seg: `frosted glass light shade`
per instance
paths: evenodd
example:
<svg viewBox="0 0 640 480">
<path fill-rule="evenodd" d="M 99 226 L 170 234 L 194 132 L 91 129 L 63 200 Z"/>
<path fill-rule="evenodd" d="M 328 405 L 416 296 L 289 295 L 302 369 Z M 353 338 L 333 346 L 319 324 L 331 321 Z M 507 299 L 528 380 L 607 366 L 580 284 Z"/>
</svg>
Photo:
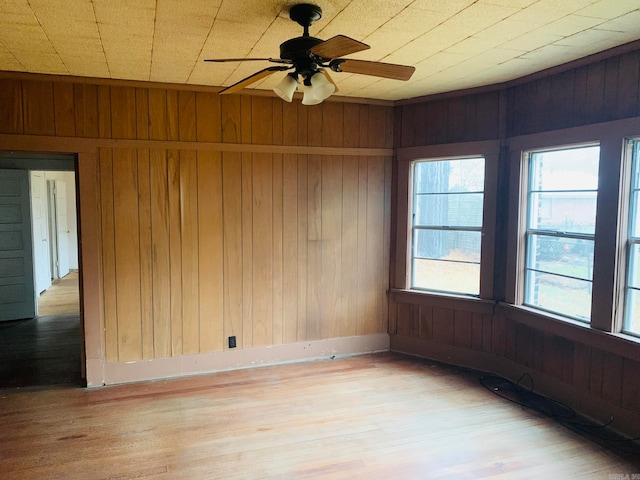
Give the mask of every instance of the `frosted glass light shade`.
<svg viewBox="0 0 640 480">
<path fill-rule="evenodd" d="M 293 95 L 298 85 L 297 79 L 288 73 L 278 84 L 274 89 L 274 91 L 279 97 L 288 102 L 292 102 Z"/>
<path fill-rule="evenodd" d="M 308 81 L 310 85 L 305 88 L 304 96 L 302 102 L 305 105 L 313 105 L 318 104 L 333 94 L 335 90 L 335 85 L 327 80 L 324 74 L 320 72 L 316 72 Z"/>
<path fill-rule="evenodd" d="M 335 90 L 335 85 L 327 80 L 326 76 L 321 72 L 319 72 L 312 76 L 311 81 L 312 88 L 315 96 L 321 99 L 321 101 L 327 98 L 333 94 Z"/>
</svg>

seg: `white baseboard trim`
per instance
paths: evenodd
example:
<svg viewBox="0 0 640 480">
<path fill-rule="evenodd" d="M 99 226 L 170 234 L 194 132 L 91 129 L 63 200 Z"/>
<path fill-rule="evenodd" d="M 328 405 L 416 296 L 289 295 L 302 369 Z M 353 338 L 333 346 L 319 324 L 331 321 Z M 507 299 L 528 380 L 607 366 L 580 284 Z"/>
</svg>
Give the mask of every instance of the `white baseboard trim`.
<svg viewBox="0 0 640 480">
<path fill-rule="evenodd" d="M 88 386 L 108 385 L 217 372 L 238 369 L 273 365 L 293 362 L 308 361 L 389 351 L 390 337 L 385 333 L 295 343 L 243 349 L 236 349 L 202 354 L 134 361 L 130 362 L 105 363 L 102 369 L 102 382 L 88 382 Z"/>
</svg>

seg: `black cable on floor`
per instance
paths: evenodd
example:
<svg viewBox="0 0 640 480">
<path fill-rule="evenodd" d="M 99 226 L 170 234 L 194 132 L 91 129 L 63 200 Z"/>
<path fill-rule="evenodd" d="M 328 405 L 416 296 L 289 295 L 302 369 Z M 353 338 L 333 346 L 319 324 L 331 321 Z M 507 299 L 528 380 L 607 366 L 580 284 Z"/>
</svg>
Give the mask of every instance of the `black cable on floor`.
<svg viewBox="0 0 640 480">
<path fill-rule="evenodd" d="M 624 454 L 640 457 L 640 451 L 637 443 L 640 437 L 632 438 L 623 438 L 606 428 L 614 421 L 613 415 L 605 424 L 597 424 L 589 421 L 580 416 L 570 406 L 534 392 L 534 382 L 532 376 L 525 372 L 516 383 L 498 376 L 487 375 L 480 378 L 480 383 L 488 390 L 506 400 L 523 407 L 533 410 L 554 420 L 562 425 L 587 437 L 605 444 L 611 449 Z M 528 387 L 521 385 L 526 379 Z"/>
</svg>

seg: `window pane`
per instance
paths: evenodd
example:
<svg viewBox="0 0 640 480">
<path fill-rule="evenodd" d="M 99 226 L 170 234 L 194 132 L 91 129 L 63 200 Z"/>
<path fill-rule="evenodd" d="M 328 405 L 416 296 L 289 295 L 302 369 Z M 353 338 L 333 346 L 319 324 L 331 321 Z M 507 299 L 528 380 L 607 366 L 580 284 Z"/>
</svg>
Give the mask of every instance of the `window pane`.
<svg viewBox="0 0 640 480">
<path fill-rule="evenodd" d="M 640 336 L 640 291 L 633 289 L 629 289 L 627 293 L 625 319 L 624 332 Z"/>
<path fill-rule="evenodd" d="M 480 274 L 481 231 L 483 214 L 484 158 L 469 158 L 414 162 L 413 208 L 412 257 L 412 288 L 433 290 L 453 293 L 478 294 Z"/>
<path fill-rule="evenodd" d="M 626 288 L 626 301 L 623 330 L 627 333 L 640 336 L 640 245 L 638 244 L 640 237 L 640 140 L 631 141 L 632 153 L 632 165 L 631 186 L 629 212 L 629 224 L 628 259 L 628 266 Z"/>
<path fill-rule="evenodd" d="M 526 243 L 526 271 L 524 285 L 525 304 L 551 312 L 587 321 L 590 317 L 594 240 L 598 179 L 599 145 L 529 153 L 529 174 Z M 576 235 L 587 238 L 570 238 Z M 550 233 L 542 236 L 540 231 Z"/>
<path fill-rule="evenodd" d="M 484 188 L 484 158 L 472 158 L 468 159 L 462 159 L 431 161 L 424 161 L 416 162 L 414 170 L 414 194 L 427 193 L 476 192 L 482 192 Z"/>
<path fill-rule="evenodd" d="M 483 197 L 483 193 L 471 193 L 469 194 L 420 194 L 415 196 L 415 200 L 414 209 L 415 217 L 414 221 L 416 226 L 451 226 L 480 227 L 482 223 Z"/>
<path fill-rule="evenodd" d="M 554 192 L 532 193 L 530 197 L 530 210 L 529 227 L 533 229 L 577 233 L 586 233 L 593 234 L 595 230 L 596 206 L 597 195 L 595 191 L 591 192 L 575 192 Z"/>
<path fill-rule="evenodd" d="M 425 259 L 415 259 L 413 269 L 413 288 L 474 295 L 479 294 L 480 265 L 471 263 L 454 263 L 446 261 L 431 260 Z"/>
<path fill-rule="evenodd" d="M 562 237 L 552 237 L 532 234 L 528 237 L 527 252 L 527 268 L 587 280 L 592 280 L 593 257 L 594 241 Z"/>
<path fill-rule="evenodd" d="M 527 273 L 524 304 L 581 320 L 588 321 L 590 317 L 591 307 L 591 281 L 572 279 L 551 274 L 528 270 Z"/>
<path fill-rule="evenodd" d="M 471 262 L 480 263 L 481 232 L 456 231 L 448 230 L 416 230 L 414 234 L 414 257 L 445 260 L 455 262 Z"/>
<path fill-rule="evenodd" d="M 599 146 L 584 147 L 532 153 L 530 157 L 531 165 L 531 190 L 536 191 L 597 190 L 598 180 Z"/>
</svg>

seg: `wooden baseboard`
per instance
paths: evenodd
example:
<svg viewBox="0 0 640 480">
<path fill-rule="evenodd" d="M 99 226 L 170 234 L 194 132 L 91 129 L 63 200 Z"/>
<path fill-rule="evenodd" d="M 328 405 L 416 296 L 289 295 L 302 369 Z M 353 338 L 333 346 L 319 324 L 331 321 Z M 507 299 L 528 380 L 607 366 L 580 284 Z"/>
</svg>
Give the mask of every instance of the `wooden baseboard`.
<svg viewBox="0 0 640 480">
<path fill-rule="evenodd" d="M 610 418 L 615 418 L 609 427 L 618 433 L 630 437 L 636 437 L 640 431 L 640 411 L 632 411 L 610 403 L 540 371 L 525 367 L 504 357 L 490 353 L 442 344 L 426 340 L 397 335 L 390 335 L 390 351 L 407 354 L 441 362 L 497 375 L 515 382 L 525 373 L 530 375 L 535 383 L 535 391 L 540 394 L 564 403 L 580 414 L 602 424 L 609 422 Z"/>
<path fill-rule="evenodd" d="M 100 368 L 93 363 L 88 371 L 87 385 L 91 387 L 165 378 L 210 373 L 238 369 L 273 365 L 294 362 L 307 361 L 388 351 L 390 343 L 389 336 L 387 333 L 339 338 L 253 348 L 221 351 L 202 354 L 126 362 L 106 363 Z M 97 375 L 102 375 L 98 380 Z"/>
</svg>

